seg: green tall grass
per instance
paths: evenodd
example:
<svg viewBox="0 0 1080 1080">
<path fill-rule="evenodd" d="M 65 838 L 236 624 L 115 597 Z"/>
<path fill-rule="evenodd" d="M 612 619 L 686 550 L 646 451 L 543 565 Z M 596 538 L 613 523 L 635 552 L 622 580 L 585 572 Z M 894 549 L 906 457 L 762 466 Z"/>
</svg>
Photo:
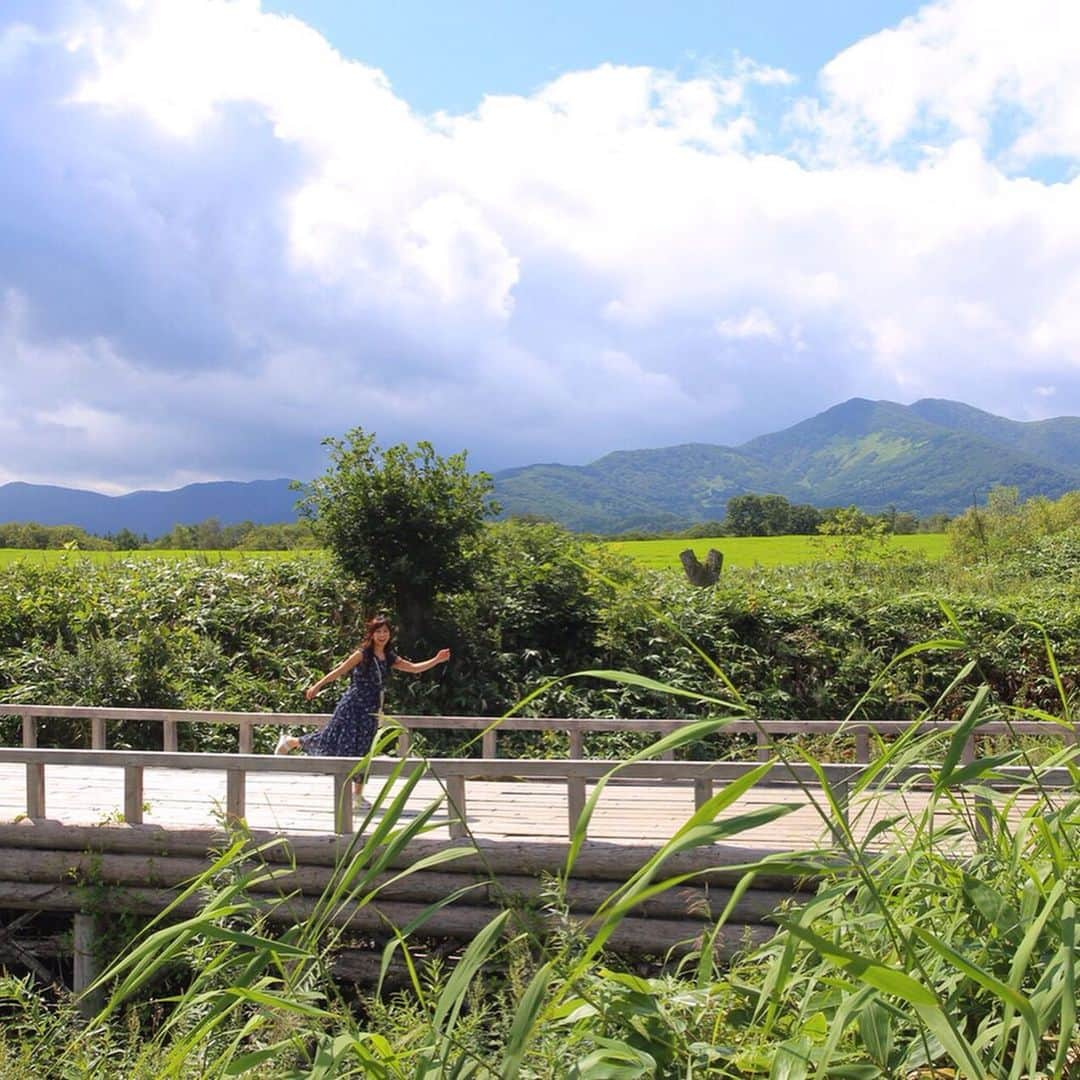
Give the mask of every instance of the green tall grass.
<svg viewBox="0 0 1080 1080">
<path fill-rule="evenodd" d="M 1041 762 L 1027 761 L 1021 743 L 1004 753 L 965 764 L 963 746 L 982 723 L 1019 713 L 975 683 L 976 662 L 960 665 L 951 687 L 917 719 L 940 719 L 940 729 L 881 743 L 872 762 L 845 792 L 832 788 L 814 756 L 784 743 L 771 759 L 716 793 L 582 925 L 568 915 L 564 893 L 605 780 L 593 791 L 575 831 L 566 865 L 550 887 L 545 934 L 508 905 L 474 938 L 452 968 L 423 968 L 415 951 L 426 917 L 391 929 L 383 966 L 403 956 L 412 985 L 408 994 L 348 1002 L 329 975 L 350 911 L 379 901 L 377 877 L 431 822 L 440 799 L 412 818 L 402 812 L 422 769 L 399 767 L 402 792 L 391 801 L 381 795 L 310 917 L 290 917 L 293 895 L 254 900 L 249 888 L 284 872 L 242 834 L 132 945 L 100 980 L 110 999 L 96 1018 L 78 1023 L 70 1003 L 48 1004 L 25 984 L 6 979 L 0 1064 L 20 1076 L 499 1077 L 919 1077 L 1068 1078 L 1078 1070 L 1076 909 L 1080 896 L 1078 753 L 1066 686 L 1057 674 L 1060 710 L 1039 715 L 1061 726 L 1062 747 Z M 779 805 L 721 818 L 751 788 L 794 761 L 818 769 L 819 784 L 802 790 L 822 821 L 820 845 L 747 863 L 736 895 L 776 869 L 813 876 L 819 886 L 812 898 L 776 913 L 776 936 L 722 968 L 712 948 L 732 905 L 684 955 L 645 973 L 626 970 L 603 948 L 621 921 L 649 896 L 688 880 L 665 870 L 676 853 L 731 837 L 791 810 Z M 747 711 L 737 689 L 716 672 L 721 692 L 708 700 L 716 714 L 655 742 L 630 761 L 693 746 Z M 919 810 L 895 799 L 912 765 L 935 761 L 929 804 Z M 181 961 L 187 974 L 181 990 L 155 1002 L 155 988 Z M 403 872 L 410 873 L 470 851 L 463 842 Z M 997 787 L 1006 766 L 1025 765 L 1026 777 L 1010 789 Z M 632 673 L 588 672 L 589 677 L 642 686 Z M 1073 786 L 1047 787 L 1049 769 L 1066 770 Z M 945 714 L 962 690 L 968 703 L 958 720 Z M 859 825 L 889 802 L 888 816 L 864 832 Z M 202 896 L 197 914 L 180 916 L 182 902 Z M 961 638 L 927 646 L 965 648 Z"/>
</svg>

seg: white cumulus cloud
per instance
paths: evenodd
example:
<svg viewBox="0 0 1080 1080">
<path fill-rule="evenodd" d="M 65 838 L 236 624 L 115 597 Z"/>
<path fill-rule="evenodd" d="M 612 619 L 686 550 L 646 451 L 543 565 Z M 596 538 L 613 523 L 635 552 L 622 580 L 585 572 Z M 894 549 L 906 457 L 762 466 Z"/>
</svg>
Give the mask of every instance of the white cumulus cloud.
<svg viewBox="0 0 1080 1080">
<path fill-rule="evenodd" d="M 378 70 L 345 58 L 302 21 L 265 13 L 255 0 L 59 0 L 0 16 L 0 254 L 0 476 L 121 489 L 221 476 L 310 475 L 323 466 L 318 440 L 359 423 L 386 442 L 427 438 L 488 468 L 546 460 L 583 461 L 614 448 L 701 441 L 735 443 L 849 397 L 953 397 L 1016 416 L 1080 410 L 1080 180 L 1080 87 L 1070 48 L 1079 8 L 1070 1 L 1034 0 L 1023 8 L 994 0 L 941 0 L 835 56 L 779 128 L 755 107 L 759 94 L 792 94 L 792 75 L 742 57 L 685 78 L 654 68 L 613 64 L 563 74 L 530 95 L 489 95 L 469 114 L 418 114 Z"/>
</svg>

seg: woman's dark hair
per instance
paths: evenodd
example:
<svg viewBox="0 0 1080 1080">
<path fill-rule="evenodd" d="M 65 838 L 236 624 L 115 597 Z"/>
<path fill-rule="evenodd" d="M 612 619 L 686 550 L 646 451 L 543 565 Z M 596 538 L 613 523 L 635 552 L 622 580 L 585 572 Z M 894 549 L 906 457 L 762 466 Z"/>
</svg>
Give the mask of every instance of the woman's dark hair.
<svg viewBox="0 0 1080 1080">
<path fill-rule="evenodd" d="M 374 634 L 377 629 L 386 626 L 393 634 L 393 629 L 386 615 L 378 615 L 366 621 L 364 628 L 365 632 L 359 648 L 363 653 L 363 661 L 366 666 L 374 652 Z"/>
</svg>

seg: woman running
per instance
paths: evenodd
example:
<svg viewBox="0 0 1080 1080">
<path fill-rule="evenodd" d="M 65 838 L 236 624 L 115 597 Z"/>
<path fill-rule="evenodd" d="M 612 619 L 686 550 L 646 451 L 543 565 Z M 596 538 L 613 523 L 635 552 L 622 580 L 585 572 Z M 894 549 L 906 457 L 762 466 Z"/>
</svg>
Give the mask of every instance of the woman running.
<svg viewBox="0 0 1080 1080">
<path fill-rule="evenodd" d="M 275 749 L 276 754 L 286 754 L 297 748 L 309 754 L 362 758 L 368 753 L 374 740 L 382 707 L 385 683 L 392 670 L 421 673 L 449 660 L 451 651 L 444 648 L 428 660 L 416 663 L 400 657 L 389 648 L 392 632 L 387 618 L 380 616 L 366 622 L 365 636 L 358 649 L 339 665 L 305 690 L 305 698 L 310 701 L 328 684 L 346 674 L 350 674 L 350 685 L 335 707 L 331 720 L 323 729 L 298 737 L 282 732 Z M 354 800 L 362 806 L 368 805 L 362 796 L 363 780 L 358 778 L 354 783 Z"/>
</svg>

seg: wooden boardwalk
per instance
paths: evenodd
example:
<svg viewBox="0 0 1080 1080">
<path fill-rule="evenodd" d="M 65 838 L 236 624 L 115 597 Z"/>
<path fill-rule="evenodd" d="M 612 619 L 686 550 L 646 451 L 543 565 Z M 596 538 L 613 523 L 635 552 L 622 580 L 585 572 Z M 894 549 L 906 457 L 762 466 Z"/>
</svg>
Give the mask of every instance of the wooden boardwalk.
<svg viewBox="0 0 1080 1080">
<path fill-rule="evenodd" d="M 498 756 L 497 734 L 488 718 L 399 718 L 398 757 L 374 759 L 364 793 L 383 806 L 349 815 L 349 760 L 254 753 L 257 728 L 311 725 L 311 716 L 7 705 L 0 712 L 22 716 L 22 747 L 0 747 L 0 909 L 72 916 L 72 940 L 93 941 L 100 919 L 120 911 L 152 916 L 175 902 L 183 885 L 202 873 L 233 835 L 222 828 L 230 818 L 245 821 L 256 845 L 284 838 L 259 849 L 286 874 L 254 892 L 273 924 L 305 919 L 356 845 L 356 833 L 370 835 L 403 783 L 395 770 L 422 769 L 402 814 L 402 825 L 436 804 L 428 829 L 380 864 L 377 899 L 344 907 L 334 918 L 371 942 L 385 940 L 389 927 L 421 922 L 428 941 L 468 941 L 509 903 L 539 926 L 569 918 L 587 928 L 612 892 L 643 867 L 698 809 L 781 749 L 784 735 L 842 733 L 854 743 L 855 761 L 819 765 L 774 763 L 768 776 L 714 816 L 724 820 L 782 805 L 791 811 L 766 824 L 743 828 L 671 856 L 663 871 L 680 882 L 650 896 L 622 920 L 605 947 L 632 956 L 692 948 L 723 910 L 728 920 L 711 941 L 722 957 L 772 936 L 776 911 L 793 896 L 810 896 L 818 882 L 800 862 L 769 857 L 833 846 L 829 827 L 840 828 L 818 783 L 824 774 L 843 805 L 839 811 L 857 843 L 885 816 L 897 820 L 874 844 L 905 834 L 905 818 L 922 816 L 937 775 L 933 765 L 914 765 L 877 779 L 870 796 L 846 795 L 866 777 L 874 737 L 900 735 L 906 727 L 893 721 L 852 727 L 831 721 L 735 721 L 730 728 L 756 737 L 759 762 L 658 760 L 626 762 L 602 790 L 566 887 L 566 914 L 547 911 L 547 878 L 565 871 L 573 826 L 597 785 L 618 763 L 588 759 L 585 741 L 593 732 L 615 730 L 678 731 L 686 722 L 519 718 L 499 722 L 507 731 L 562 730 L 568 734 L 566 759 L 509 759 Z M 413 731 L 448 724 L 477 733 L 482 757 L 404 761 Z M 236 753 L 179 752 L 179 729 L 186 723 L 218 723 L 236 729 Z M 122 721 L 160 725 L 161 751 L 109 750 L 108 724 Z M 974 847 L 981 791 L 952 791 L 970 831 L 950 841 L 954 850 Z M 68 720 L 79 750 L 38 749 L 38 722 Z M 1063 800 L 1072 792 L 1072 774 L 1060 767 L 1039 778 Z M 1029 784 L 1027 770 L 997 769 L 1002 787 Z M 73 988 L 85 987 L 93 976 L 77 964 L 94 950 L 77 951 Z M 749 866 L 764 860 L 747 891 L 733 891 Z M 1060 742 L 1061 729 L 1042 722 L 1024 727 Z M 977 740 L 969 735 L 963 761 L 975 760 Z M 188 897 L 178 915 L 196 911 L 198 898 Z M 458 858 L 434 865 L 452 845 Z M 1014 798 L 1017 815 L 1034 796 Z M 288 903 L 279 905 L 272 891 L 289 891 Z M 79 725 L 90 724 L 89 740 L 77 737 Z M 980 734 L 1000 734 L 988 723 Z"/>
<path fill-rule="evenodd" d="M 467 823 L 471 835 L 493 841 L 558 842 L 567 837 L 567 793 L 565 783 L 506 779 L 469 781 Z M 589 841 L 661 844 L 694 813 L 694 790 L 691 782 L 613 781 L 602 794 L 589 827 Z M 245 818 L 250 828 L 300 836 L 333 834 L 333 781 L 327 775 L 249 774 Z M 220 770 L 146 770 L 143 822 L 168 828 L 214 828 L 222 823 L 226 797 L 226 778 Z M 74 766 L 52 766 L 46 774 L 47 819 L 69 825 L 109 824 L 123 821 L 123 769 Z M 727 819 L 778 803 L 798 807 L 776 821 L 734 834 L 725 842 L 776 851 L 810 849 L 827 837 L 822 817 L 803 791 L 790 786 L 755 787 L 718 816 Z M 923 791 L 877 793 L 874 812 L 860 814 L 857 802 L 848 811 L 857 838 L 882 816 L 922 810 L 927 797 Z M 25 813 L 25 770 L 18 764 L 0 763 L 0 821 L 13 822 Z M 405 813 L 414 815 L 435 801 L 440 802 L 429 837 L 449 839 L 450 813 L 439 782 L 425 777 L 411 794 Z M 365 794 L 373 800 L 385 783 L 376 777 L 369 780 Z M 810 789 L 808 794 L 824 807 L 821 789 Z M 364 813 L 357 810 L 356 828 L 364 828 Z M 402 788 L 399 780 L 389 785 L 390 797 Z"/>
<path fill-rule="evenodd" d="M 337 759 L 285 759 L 254 752 L 256 729 L 324 725 L 328 716 L 0 704 L 0 712 L 22 717 L 24 759 L 0 751 L 0 823 L 28 814 L 74 825 L 124 821 L 176 828 L 213 828 L 222 822 L 226 809 L 255 829 L 302 836 L 333 834 L 334 783 L 341 786 L 352 763 Z M 596 781 L 617 763 L 587 760 L 585 739 L 598 732 L 629 731 L 672 735 L 688 721 L 506 717 L 396 717 L 398 758 L 407 756 L 414 731 L 451 728 L 482 740 L 481 759 L 432 759 L 407 808 L 415 814 L 448 791 L 450 798 L 435 814 L 433 836 L 472 836 L 496 841 L 565 842 Z M 589 842 L 661 844 L 717 790 L 755 766 L 753 762 L 676 762 L 670 749 L 657 760 L 632 764 L 605 789 L 588 829 Z M 809 766 L 776 764 L 769 782 L 800 775 L 807 793 L 790 784 L 754 787 L 721 814 L 728 817 L 777 803 L 797 804 L 793 812 L 767 825 L 733 834 L 728 842 L 770 850 L 806 850 L 828 836 L 827 818 L 808 801 L 827 806 Z M 794 734 L 841 735 L 854 743 L 854 762 L 821 766 L 842 793 L 871 759 L 871 739 L 901 736 L 912 726 L 901 721 L 763 720 L 725 720 L 723 731 L 755 736 L 759 763 L 776 752 L 770 740 Z M 869 810 L 856 801 L 844 810 L 856 839 L 882 817 L 920 813 L 927 797 L 915 785 L 934 782 L 931 766 L 915 766 L 873 793 Z M 569 758 L 563 760 L 497 759 L 497 738 L 510 732 L 566 732 Z M 180 728 L 195 723 L 220 725 L 236 731 L 238 755 L 177 753 Z M 44 753 L 31 767 L 39 722 L 67 722 L 73 735 L 89 726 L 91 752 Z M 107 751 L 109 723 L 144 723 L 161 728 L 162 754 Z M 989 722 L 980 726 L 978 735 L 1027 734 L 1078 740 L 1080 734 L 1043 721 Z M 394 759 L 378 759 L 366 793 L 370 799 L 394 766 Z M 919 731 L 937 734 L 939 755 L 951 728 L 938 722 L 922 722 Z M 348 834 L 364 824 L 362 812 L 350 822 L 346 803 L 339 830 Z M 977 757 L 976 734 L 968 733 L 962 761 L 971 762 Z M 1053 784 L 1071 785 L 1071 778 L 1061 770 Z M 464 806 L 466 830 L 451 810 Z"/>
</svg>

